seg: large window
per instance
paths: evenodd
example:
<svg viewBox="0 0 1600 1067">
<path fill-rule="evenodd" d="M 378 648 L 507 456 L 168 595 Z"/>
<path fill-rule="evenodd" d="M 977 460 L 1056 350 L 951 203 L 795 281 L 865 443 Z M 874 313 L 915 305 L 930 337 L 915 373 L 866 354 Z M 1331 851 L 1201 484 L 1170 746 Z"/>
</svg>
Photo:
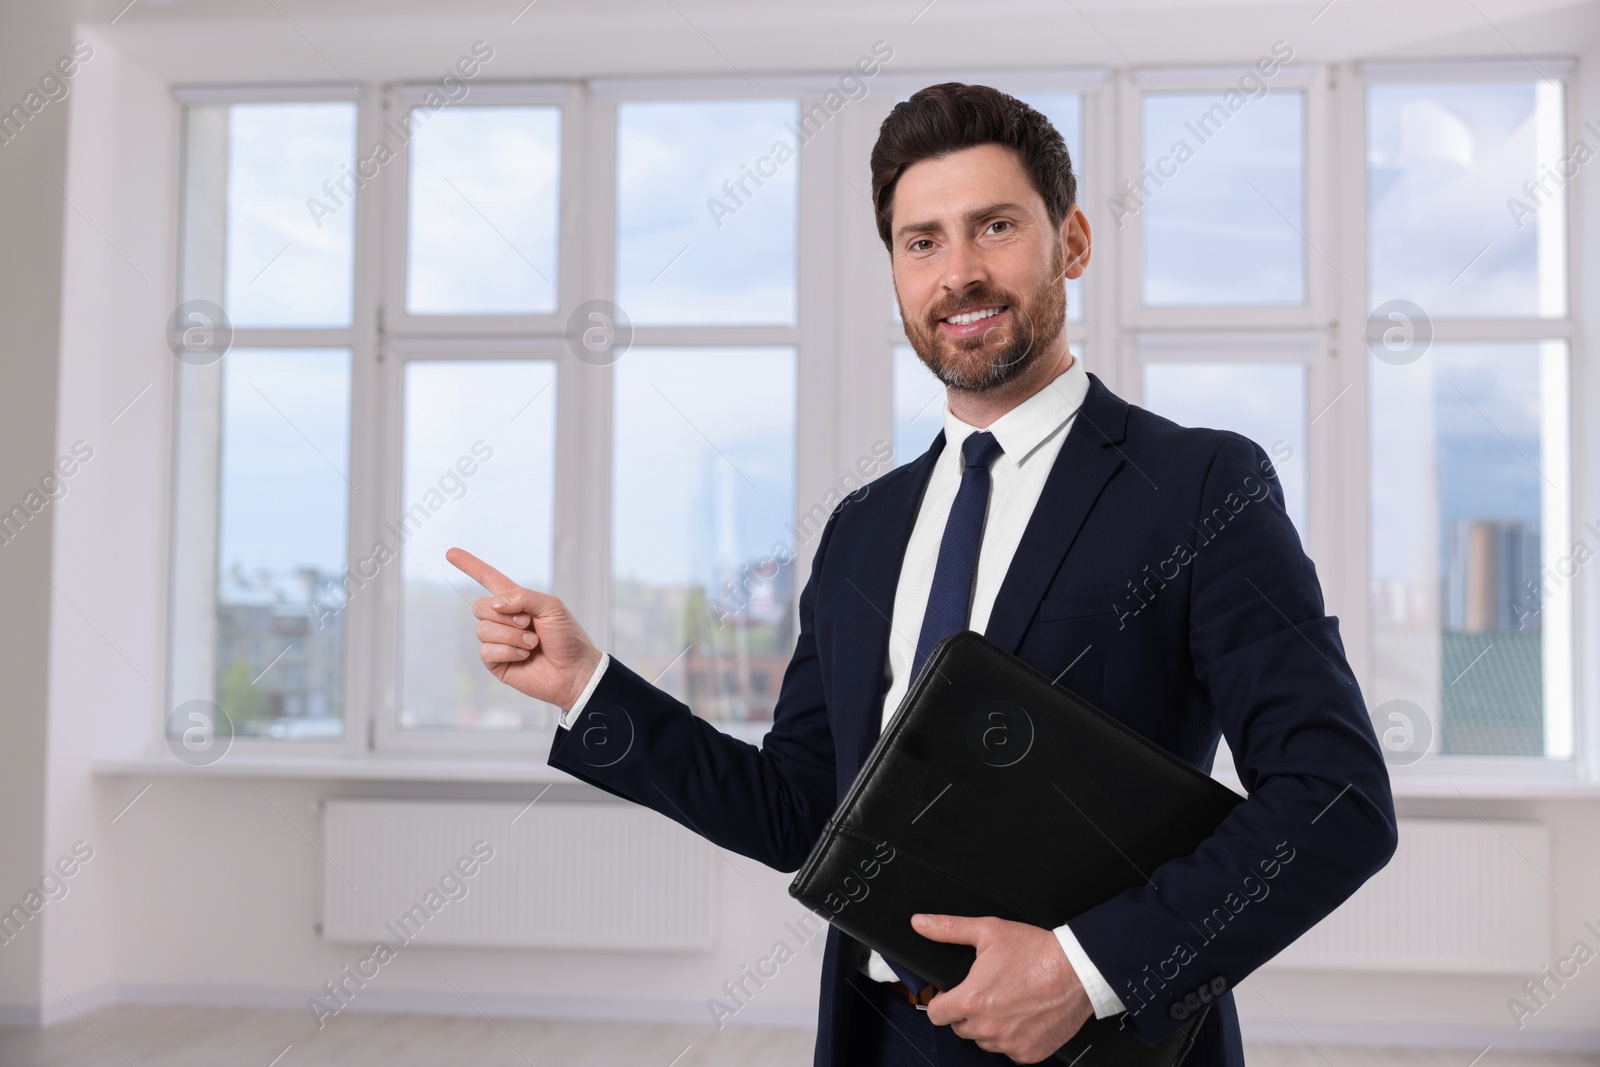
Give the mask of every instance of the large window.
<svg viewBox="0 0 1600 1067">
<path fill-rule="evenodd" d="M 1388 733 L 1402 763 L 1432 755 L 1570 758 L 1574 753 L 1572 558 L 1569 350 L 1562 333 L 1568 306 L 1563 84 L 1553 80 L 1434 81 L 1415 70 L 1405 80 L 1376 77 L 1367 89 L 1369 398 L 1371 700 L 1379 730 Z"/>
<path fill-rule="evenodd" d="M 796 510 L 798 352 L 793 347 L 738 344 L 737 327 L 776 327 L 774 339 L 793 340 L 798 317 L 799 178 L 808 148 L 796 131 L 816 121 L 798 99 L 631 101 L 617 107 L 616 300 L 635 327 L 669 327 L 658 335 L 665 345 L 632 348 L 610 368 L 612 393 L 610 615 L 613 652 L 706 718 L 726 723 L 769 721 L 794 640 L 796 568 L 790 527 Z"/>
<path fill-rule="evenodd" d="M 759 740 L 796 641 L 797 601 L 822 524 L 842 493 L 924 452 L 941 427 L 945 391 L 906 342 L 886 253 L 872 225 L 865 161 L 888 108 L 935 77 L 889 71 L 834 93 L 834 77 L 662 79 L 479 85 L 445 99 L 429 85 L 389 85 L 361 95 L 260 87 L 184 91 L 180 301 L 168 329 L 177 364 L 167 744 L 189 763 L 217 759 L 194 736 L 264 753 L 534 752 L 547 743 L 555 711 L 499 685 L 481 666 L 469 602 L 483 592 L 443 560 L 459 544 L 524 584 L 563 596 L 600 646 L 725 730 Z M 1238 70 L 1009 71 L 987 79 L 1041 109 L 1067 140 L 1096 242 L 1089 272 L 1066 283 L 1071 350 L 1118 394 L 1181 424 L 1231 429 L 1257 441 L 1276 465 L 1289 514 L 1321 580 L 1392 766 L 1568 774 L 1583 746 L 1574 580 L 1581 556 L 1572 397 L 1582 366 L 1572 314 L 1566 65 L 1370 64 L 1329 72 L 1279 45 Z"/>
<path fill-rule="evenodd" d="M 1313 481 L 1319 462 L 1311 425 L 1329 397 L 1333 353 L 1319 335 L 1334 305 L 1337 270 L 1326 257 L 1329 184 L 1317 167 L 1328 128 L 1326 87 L 1310 68 L 1292 65 L 1293 51 L 1280 42 L 1254 62 L 1229 69 L 1158 72 L 1123 79 L 1118 115 L 1126 130 L 1115 191 L 1105 202 L 1110 224 L 1107 243 L 1116 251 L 1117 304 L 1126 323 L 1123 394 L 1180 425 L 1228 429 L 1250 438 L 1270 457 L 1290 516 L 1308 553 L 1319 559 L 1330 545 L 1321 527 L 1327 517 Z M 1215 773 L 1231 774 L 1231 756 L 1224 741 L 1216 757 Z M 1321 566 L 1325 584 L 1338 572 Z"/>
<path fill-rule="evenodd" d="M 320 219 L 306 210 L 306 194 L 350 167 L 354 155 L 356 108 L 351 102 L 195 104 L 187 108 L 183 301 L 170 323 L 180 421 L 176 442 L 173 544 L 173 617 L 167 733 L 173 752 L 192 763 L 208 763 L 225 753 L 233 738 L 338 740 L 345 735 L 349 642 L 343 614 L 326 606 L 341 594 L 348 561 L 352 480 L 352 313 L 353 231 L 350 215 Z"/>
</svg>

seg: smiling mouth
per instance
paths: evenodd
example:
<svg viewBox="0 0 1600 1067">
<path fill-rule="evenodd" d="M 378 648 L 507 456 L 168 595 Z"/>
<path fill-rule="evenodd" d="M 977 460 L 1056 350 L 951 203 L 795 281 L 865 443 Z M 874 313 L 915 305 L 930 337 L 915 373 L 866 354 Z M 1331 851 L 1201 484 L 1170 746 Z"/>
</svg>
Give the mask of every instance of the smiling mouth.
<svg viewBox="0 0 1600 1067">
<path fill-rule="evenodd" d="M 939 321 L 951 325 L 967 325 L 993 317 L 1007 310 L 1007 305 L 995 305 L 973 309 L 943 318 Z"/>
</svg>

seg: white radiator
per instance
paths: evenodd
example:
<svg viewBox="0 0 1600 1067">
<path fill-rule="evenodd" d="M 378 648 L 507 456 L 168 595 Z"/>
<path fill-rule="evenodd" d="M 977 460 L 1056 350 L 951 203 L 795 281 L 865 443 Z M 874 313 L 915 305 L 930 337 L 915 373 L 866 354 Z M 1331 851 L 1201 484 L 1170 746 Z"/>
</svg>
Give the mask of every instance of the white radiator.
<svg viewBox="0 0 1600 1067">
<path fill-rule="evenodd" d="M 324 805 L 324 877 L 322 937 L 338 942 L 415 942 L 424 945 L 656 950 L 699 950 L 711 946 L 715 932 L 717 874 L 713 846 L 656 813 L 629 805 L 541 802 L 537 804 L 329 799 Z"/>
<path fill-rule="evenodd" d="M 1309 969 L 1499 973 L 1534 972 L 1548 962 L 1551 944 L 1550 830 L 1540 823 L 1474 820 L 1404 819 L 1399 821 L 1399 845 L 1392 861 L 1337 910 L 1273 961 L 1273 966 Z"/>
</svg>

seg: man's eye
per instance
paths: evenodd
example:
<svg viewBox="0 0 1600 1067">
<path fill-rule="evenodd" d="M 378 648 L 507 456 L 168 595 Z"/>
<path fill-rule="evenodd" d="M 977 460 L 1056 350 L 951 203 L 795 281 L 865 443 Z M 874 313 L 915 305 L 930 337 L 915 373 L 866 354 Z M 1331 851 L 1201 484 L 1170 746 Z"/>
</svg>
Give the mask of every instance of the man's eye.
<svg viewBox="0 0 1600 1067">
<path fill-rule="evenodd" d="M 989 228 L 992 230 L 996 227 L 1008 227 L 1012 224 L 1007 220 L 996 220 L 995 222 L 991 223 Z"/>
<path fill-rule="evenodd" d="M 931 241 L 927 239 L 918 239 L 913 241 L 909 250 L 916 251 L 924 250 L 918 247 L 924 245 L 931 245 Z"/>
</svg>

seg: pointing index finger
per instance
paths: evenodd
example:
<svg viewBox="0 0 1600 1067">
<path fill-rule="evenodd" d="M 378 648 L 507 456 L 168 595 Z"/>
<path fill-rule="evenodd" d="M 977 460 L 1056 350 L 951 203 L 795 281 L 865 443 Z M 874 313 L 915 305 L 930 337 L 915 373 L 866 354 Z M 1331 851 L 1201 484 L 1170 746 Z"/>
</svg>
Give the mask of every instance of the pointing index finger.
<svg viewBox="0 0 1600 1067">
<path fill-rule="evenodd" d="M 500 595 L 516 591 L 519 587 L 502 573 L 465 550 L 458 548 L 450 548 L 446 554 L 447 560 L 493 594 Z"/>
</svg>

